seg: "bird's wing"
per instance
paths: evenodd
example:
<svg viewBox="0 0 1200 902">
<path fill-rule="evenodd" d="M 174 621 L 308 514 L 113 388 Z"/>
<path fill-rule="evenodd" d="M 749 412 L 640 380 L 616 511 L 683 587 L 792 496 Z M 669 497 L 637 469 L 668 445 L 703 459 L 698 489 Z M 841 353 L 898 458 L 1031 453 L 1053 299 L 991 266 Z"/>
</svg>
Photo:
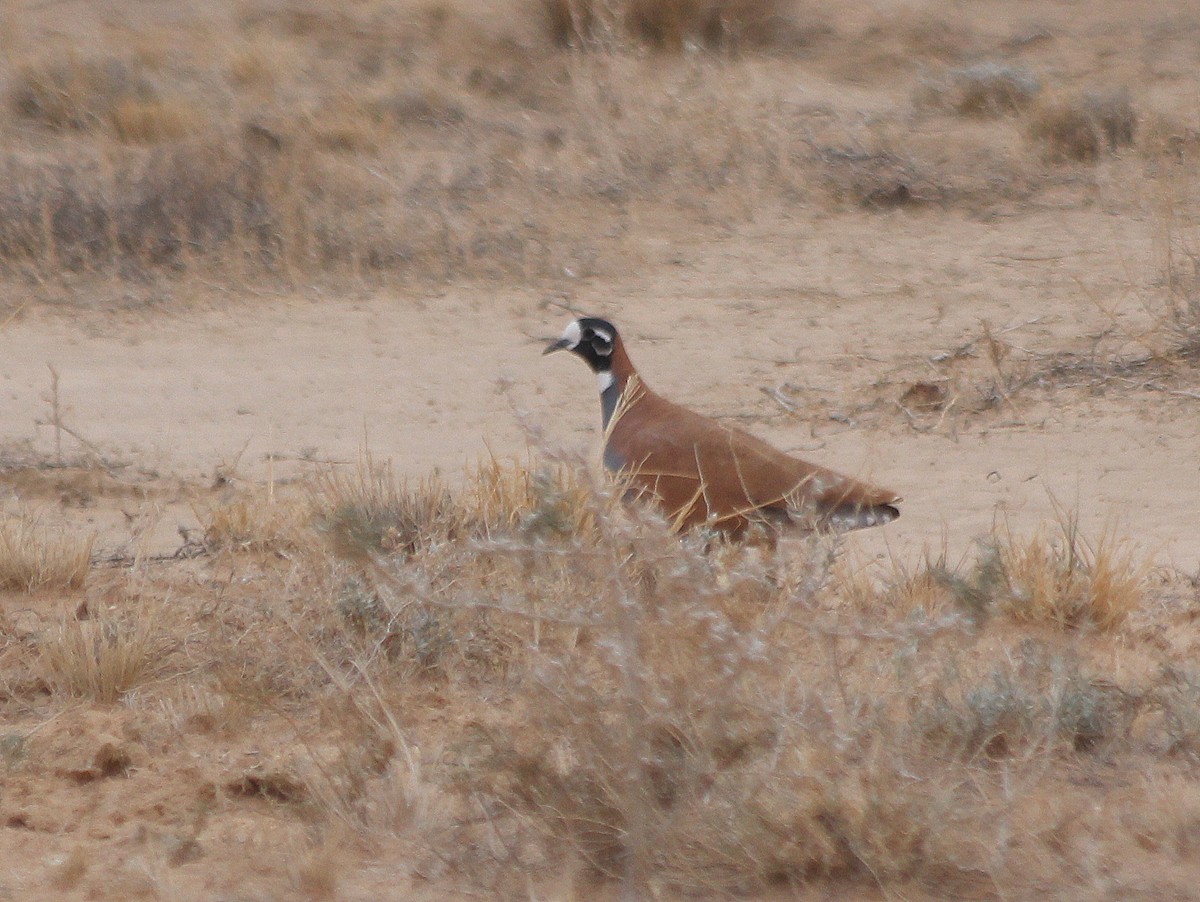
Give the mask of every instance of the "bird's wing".
<svg viewBox="0 0 1200 902">
<path fill-rule="evenodd" d="M 837 528 L 851 528 L 862 518 L 856 513 L 890 506 L 900 500 L 896 493 L 842 475 L 834 471 L 787 455 L 758 437 L 647 393 L 612 426 L 605 455 L 633 474 L 643 486 L 650 486 L 670 511 L 695 510 L 690 520 L 744 516 L 756 511 L 771 511 L 796 519 L 828 520 Z M 885 522 L 899 514 L 893 510 L 890 518 L 882 513 L 865 517 L 873 522 Z"/>
</svg>

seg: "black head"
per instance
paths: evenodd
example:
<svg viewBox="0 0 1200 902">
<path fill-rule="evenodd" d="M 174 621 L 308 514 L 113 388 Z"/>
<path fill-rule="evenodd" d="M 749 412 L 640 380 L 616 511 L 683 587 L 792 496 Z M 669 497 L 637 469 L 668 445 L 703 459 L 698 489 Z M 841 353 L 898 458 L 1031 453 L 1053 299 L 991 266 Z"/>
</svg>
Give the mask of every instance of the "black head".
<svg viewBox="0 0 1200 902">
<path fill-rule="evenodd" d="M 569 350 L 583 358 L 596 373 L 611 371 L 612 365 L 612 356 L 618 337 L 615 327 L 609 322 L 603 319 L 591 317 L 583 317 L 569 324 L 560 338 L 545 349 L 544 355 L 560 350 Z"/>
</svg>

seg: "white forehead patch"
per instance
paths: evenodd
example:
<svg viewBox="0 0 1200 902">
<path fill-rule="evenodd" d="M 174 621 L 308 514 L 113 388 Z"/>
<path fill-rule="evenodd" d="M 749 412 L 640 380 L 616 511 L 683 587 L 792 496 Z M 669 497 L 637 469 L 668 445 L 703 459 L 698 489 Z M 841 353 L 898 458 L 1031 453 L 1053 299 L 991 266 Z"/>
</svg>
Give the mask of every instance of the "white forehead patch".
<svg viewBox="0 0 1200 902">
<path fill-rule="evenodd" d="M 562 340 L 570 350 L 577 347 L 582 337 L 581 328 L 578 321 L 572 321 L 566 328 L 562 336 Z"/>
</svg>

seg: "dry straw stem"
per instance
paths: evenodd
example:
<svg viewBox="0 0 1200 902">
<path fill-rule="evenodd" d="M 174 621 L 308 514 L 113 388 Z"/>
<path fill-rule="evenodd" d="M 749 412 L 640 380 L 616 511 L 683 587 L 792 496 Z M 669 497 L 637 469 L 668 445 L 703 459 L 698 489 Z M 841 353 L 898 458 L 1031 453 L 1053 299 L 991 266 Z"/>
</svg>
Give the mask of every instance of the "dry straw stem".
<svg viewBox="0 0 1200 902">
<path fill-rule="evenodd" d="M 335 691 L 326 700 L 326 717 L 337 724 L 340 741 L 332 759 L 309 747 L 302 734 L 300 740 L 320 774 L 320 780 L 310 781 L 316 803 L 339 822 L 363 834 L 378 833 L 392 834 L 428 826 L 436 790 L 422 772 L 421 753 L 384 697 L 380 682 L 372 673 L 369 665 L 355 660 L 347 673 L 333 666 L 317 648 L 309 646 L 310 653 L 328 677 Z"/>
<path fill-rule="evenodd" d="M 83 587 L 89 568 L 96 534 L 78 532 L 62 527 L 46 526 L 36 514 L 24 513 L 17 516 L 6 516 L 0 524 L 0 588 L 30 592 L 45 589 L 77 589 Z"/>
<path fill-rule="evenodd" d="M 1162 268 L 1163 292 L 1142 303 L 1154 320 L 1153 334 L 1164 334 L 1168 339 L 1167 355 L 1193 360 L 1200 356 L 1200 254 L 1195 235 L 1190 232 L 1177 206 L 1176 191 L 1187 194 L 1192 188 L 1191 184 L 1172 185 L 1165 197 L 1160 216 L 1163 232 Z"/>
<path fill-rule="evenodd" d="M 118 702 L 127 692 L 161 674 L 171 644 L 160 627 L 161 611 L 153 605 L 118 612 L 106 611 L 92 619 L 83 620 L 73 615 L 65 616 L 59 625 L 46 633 L 39 648 L 40 659 L 46 682 L 57 692 L 71 696 L 106 703 Z"/>
</svg>

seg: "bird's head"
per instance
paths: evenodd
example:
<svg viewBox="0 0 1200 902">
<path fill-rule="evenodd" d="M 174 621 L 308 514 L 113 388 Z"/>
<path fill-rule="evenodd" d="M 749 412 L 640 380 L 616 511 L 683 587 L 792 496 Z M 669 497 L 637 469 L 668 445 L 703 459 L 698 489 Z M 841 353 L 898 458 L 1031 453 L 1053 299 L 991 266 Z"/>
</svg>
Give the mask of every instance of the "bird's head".
<svg viewBox="0 0 1200 902">
<path fill-rule="evenodd" d="M 569 323 L 560 338 L 546 347 L 544 355 L 561 350 L 568 350 L 583 358 L 596 373 L 609 372 L 612 368 L 612 357 L 618 338 L 618 334 L 614 326 L 606 320 L 592 317 L 584 317 Z"/>
</svg>

